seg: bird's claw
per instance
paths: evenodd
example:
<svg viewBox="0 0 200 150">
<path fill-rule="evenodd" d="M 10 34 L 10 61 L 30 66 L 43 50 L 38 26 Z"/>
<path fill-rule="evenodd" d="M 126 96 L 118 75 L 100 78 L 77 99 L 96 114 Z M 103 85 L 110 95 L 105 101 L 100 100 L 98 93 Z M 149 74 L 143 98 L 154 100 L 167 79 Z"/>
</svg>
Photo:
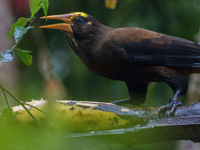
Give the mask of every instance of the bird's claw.
<svg viewBox="0 0 200 150">
<path fill-rule="evenodd" d="M 159 114 L 160 117 L 164 116 L 171 117 L 169 116 L 174 116 L 175 110 L 176 112 L 177 107 L 182 106 L 182 103 L 176 100 L 172 100 L 166 105 L 164 105 L 160 107 Z"/>
</svg>

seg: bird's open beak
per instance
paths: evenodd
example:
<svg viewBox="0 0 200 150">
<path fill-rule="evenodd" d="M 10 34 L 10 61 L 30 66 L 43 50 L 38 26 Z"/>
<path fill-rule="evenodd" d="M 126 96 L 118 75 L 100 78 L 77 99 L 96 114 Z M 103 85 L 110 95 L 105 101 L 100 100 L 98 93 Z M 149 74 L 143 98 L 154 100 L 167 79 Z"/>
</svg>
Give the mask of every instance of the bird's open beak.
<svg viewBox="0 0 200 150">
<path fill-rule="evenodd" d="M 48 19 L 57 20 L 61 20 L 65 22 L 65 23 L 54 24 L 42 26 L 40 26 L 40 28 L 55 29 L 57 29 L 68 32 L 69 33 L 73 33 L 72 26 L 71 28 L 72 22 L 73 17 L 74 19 L 75 14 L 64 14 L 60 15 L 55 15 L 40 17 L 40 19 Z"/>
</svg>

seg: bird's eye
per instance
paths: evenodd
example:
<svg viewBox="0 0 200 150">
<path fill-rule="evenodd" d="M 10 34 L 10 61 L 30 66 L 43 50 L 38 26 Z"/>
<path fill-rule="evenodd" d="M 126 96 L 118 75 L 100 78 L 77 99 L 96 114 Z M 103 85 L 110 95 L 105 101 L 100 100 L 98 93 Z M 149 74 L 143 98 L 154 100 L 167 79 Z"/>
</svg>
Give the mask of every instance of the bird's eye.
<svg viewBox="0 0 200 150">
<path fill-rule="evenodd" d="M 86 21 L 86 19 L 82 18 L 78 18 L 76 21 L 77 24 L 84 24 Z"/>
</svg>

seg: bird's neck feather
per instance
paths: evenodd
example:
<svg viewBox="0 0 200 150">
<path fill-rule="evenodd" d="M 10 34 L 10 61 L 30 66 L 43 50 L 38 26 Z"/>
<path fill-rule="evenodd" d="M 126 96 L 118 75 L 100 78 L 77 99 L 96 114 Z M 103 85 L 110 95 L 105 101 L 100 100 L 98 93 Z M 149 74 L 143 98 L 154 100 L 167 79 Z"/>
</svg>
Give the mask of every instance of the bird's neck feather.
<svg viewBox="0 0 200 150">
<path fill-rule="evenodd" d="M 102 41 L 106 38 L 108 32 L 110 32 L 112 28 L 108 27 L 104 25 L 101 25 L 101 27 L 96 29 L 96 30 L 87 35 L 87 37 L 78 37 L 74 35 L 67 35 L 69 42 L 72 48 L 75 52 L 86 65 L 89 65 L 90 63 L 90 53 L 100 45 L 101 45 Z"/>
</svg>

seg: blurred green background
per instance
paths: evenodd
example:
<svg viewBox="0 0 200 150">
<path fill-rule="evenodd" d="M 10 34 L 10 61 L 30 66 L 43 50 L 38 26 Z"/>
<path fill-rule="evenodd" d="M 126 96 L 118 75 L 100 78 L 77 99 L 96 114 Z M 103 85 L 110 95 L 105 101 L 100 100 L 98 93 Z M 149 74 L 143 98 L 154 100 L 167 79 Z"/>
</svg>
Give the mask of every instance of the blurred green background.
<svg viewBox="0 0 200 150">
<path fill-rule="evenodd" d="M 2 75 L 2 70 L 0 74 L 2 82 L 8 87 L 21 99 L 25 101 L 29 101 L 32 99 L 39 99 L 42 97 L 45 99 L 73 99 L 80 100 L 103 101 L 108 101 L 126 98 L 128 97 L 127 89 L 124 83 L 119 81 L 113 81 L 99 76 L 91 72 L 87 68 L 74 53 L 70 47 L 65 36 L 61 31 L 55 30 L 41 30 L 36 27 L 46 24 L 46 22 L 39 20 L 39 16 L 43 16 L 43 12 L 41 11 L 37 14 L 37 18 L 34 22 L 35 29 L 30 31 L 24 38 L 19 45 L 20 48 L 31 50 L 33 57 L 33 65 L 29 67 L 25 66 L 17 57 L 16 60 L 13 64 L 15 69 L 6 67 L 13 76 Z M 93 16 L 106 25 L 113 27 L 136 26 L 163 33 L 184 38 L 190 40 L 197 42 L 200 40 L 200 0 L 118 0 L 117 6 L 115 10 L 107 9 L 105 6 L 104 0 L 50 0 L 48 15 L 67 13 L 77 11 L 83 11 Z M 172 95 L 172 92 L 167 85 L 163 83 L 156 84 L 152 83 L 148 91 L 147 100 L 144 105 L 147 106 L 159 106 L 167 103 Z M 27 3 L 27 0 L 9 0 L 4 4 L 11 18 L 11 24 L 20 16 L 29 16 L 29 11 Z M 118 149 L 171 149 L 175 149 L 176 147 L 174 143 L 160 144 L 144 145 L 133 148 L 122 148 L 118 147 Z M 0 16 L 0 28 L 4 25 L 8 31 L 11 26 L 6 25 L 3 19 Z M 9 45 L 12 45 L 12 40 L 9 40 L 10 44 L 5 48 L 9 49 Z M 3 47 L 0 46 L 0 50 L 4 51 Z M 47 23 L 53 23 L 53 21 L 48 21 Z M 10 82 L 10 80 L 15 80 L 15 82 Z M 4 34 L 0 34 L 1 38 Z M 6 65 L 1 64 L 1 67 Z"/>
</svg>

